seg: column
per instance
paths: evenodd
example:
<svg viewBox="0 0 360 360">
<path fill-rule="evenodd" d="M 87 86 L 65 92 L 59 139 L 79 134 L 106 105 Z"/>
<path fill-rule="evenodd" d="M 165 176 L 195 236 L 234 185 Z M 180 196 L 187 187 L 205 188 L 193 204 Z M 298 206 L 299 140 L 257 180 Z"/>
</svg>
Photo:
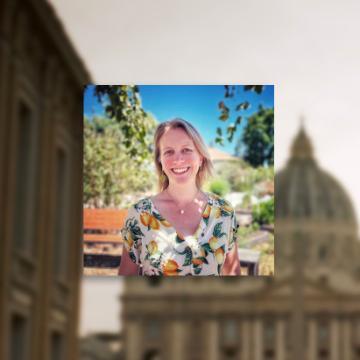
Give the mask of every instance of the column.
<svg viewBox="0 0 360 360">
<path fill-rule="evenodd" d="M 218 360 L 219 358 L 219 327 L 218 323 L 215 319 L 211 319 L 206 322 L 206 328 L 207 338 L 204 339 L 205 347 L 207 354 L 204 358 L 208 360 Z"/>
<path fill-rule="evenodd" d="M 317 360 L 317 327 L 316 320 L 312 318 L 308 321 L 308 339 L 307 344 L 308 342 L 308 360 Z"/>
<path fill-rule="evenodd" d="M 250 320 L 246 319 L 242 321 L 241 328 L 241 353 L 240 359 L 245 360 L 250 360 L 250 356 L 251 336 L 251 325 Z"/>
<path fill-rule="evenodd" d="M 343 320 L 341 326 L 342 324 L 342 355 L 339 357 L 344 360 L 351 360 L 352 351 L 351 336 L 351 325 L 350 320 L 346 318 L 346 319 Z"/>
<path fill-rule="evenodd" d="M 185 360 L 186 358 L 186 354 L 185 352 L 187 348 L 185 333 L 185 329 L 186 323 L 185 325 L 184 321 L 178 320 L 176 320 L 172 322 L 171 327 L 171 347 L 170 352 L 171 354 L 170 359 L 177 360 Z"/>
<path fill-rule="evenodd" d="M 332 360 L 336 360 L 340 358 L 339 347 L 339 320 L 335 318 L 331 319 L 330 330 L 330 359 Z"/>
<path fill-rule="evenodd" d="M 262 360 L 263 358 L 263 326 L 262 322 L 260 318 L 256 318 L 254 324 L 254 360 Z"/>
<path fill-rule="evenodd" d="M 285 334 L 285 321 L 282 319 L 278 319 L 276 323 L 276 345 L 275 349 L 276 353 L 276 360 L 284 360 L 286 359 L 286 355 Z"/>
<path fill-rule="evenodd" d="M 141 340 L 141 328 L 138 321 L 129 321 L 126 325 L 125 330 L 126 328 L 126 335 L 125 339 L 126 343 L 125 342 L 126 350 L 126 360 L 141 360 L 142 351 Z"/>
</svg>

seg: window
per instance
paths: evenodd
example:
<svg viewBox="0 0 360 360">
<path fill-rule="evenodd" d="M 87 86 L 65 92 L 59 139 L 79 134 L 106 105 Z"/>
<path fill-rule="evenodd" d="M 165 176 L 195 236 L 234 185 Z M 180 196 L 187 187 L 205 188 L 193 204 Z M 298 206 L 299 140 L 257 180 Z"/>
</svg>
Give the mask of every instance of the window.
<svg viewBox="0 0 360 360">
<path fill-rule="evenodd" d="M 326 260 L 328 253 L 328 248 L 325 244 L 321 244 L 319 247 L 318 252 L 318 257 L 320 261 L 322 261 Z"/>
<path fill-rule="evenodd" d="M 68 177 L 67 166 L 67 159 L 65 151 L 62 149 L 58 148 L 56 154 L 56 160 L 55 181 L 56 183 L 54 221 L 55 226 L 54 231 L 54 262 L 53 260 L 54 268 L 54 272 L 56 276 L 65 277 L 66 275 L 65 266 L 67 262 L 66 256 L 67 254 L 67 245 L 68 241 L 67 236 L 67 228 L 68 224 L 67 221 L 68 211 L 67 206 L 68 202 L 67 181 Z"/>
<path fill-rule="evenodd" d="M 238 348 L 234 346 L 224 346 L 222 350 L 222 359 L 225 360 L 233 360 L 238 359 Z"/>
<path fill-rule="evenodd" d="M 51 360 L 60 360 L 64 359 L 63 348 L 63 337 L 61 333 L 57 332 L 53 332 L 51 335 Z"/>
<path fill-rule="evenodd" d="M 264 339 L 264 359 L 275 359 L 275 353 L 276 333 L 275 325 L 274 321 L 270 320 L 266 320 L 264 323 L 263 333 Z"/>
<path fill-rule="evenodd" d="M 160 325 L 158 321 L 156 320 L 152 320 L 147 323 L 146 331 L 146 335 L 149 340 L 158 340 L 160 337 Z"/>
<path fill-rule="evenodd" d="M 27 321 L 25 317 L 16 314 L 12 318 L 11 323 L 10 342 L 11 340 L 10 347 L 10 360 L 24 360 L 28 358 L 28 351 L 27 347 L 28 343 L 27 338 Z"/>
<path fill-rule="evenodd" d="M 240 343 L 241 338 L 239 334 L 239 328 L 236 319 L 228 319 L 223 322 L 222 327 L 222 348 L 221 346 L 222 358 L 225 360 L 235 359 L 240 355 L 238 355 L 241 344 Z"/>
<path fill-rule="evenodd" d="M 161 357 L 159 351 L 154 349 L 153 349 L 146 351 L 144 355 L 144 360 L 161 360 Z"/>
<path fill-rule="evenodd" d="M 224 332 L 223 334 L 225 343 L 231 343 L 238 342 L 240 338 L 238 332 L 238 328 L 236 320 L 232 319 L 229 319 L 225 321 L 224 326 Z"/>
<path fill-rule="evenodd" d="M 35 213 L 34 209 L 36 177 L 35 149 L 36 143 L 34 138 L 35 134 L 35 126 L 33 116 L 29 107 L 22 102 L 19 107 L 18 118 L 17 143 L 17 152 L 15 176 L 15 192 L 13 221 L 14 241 L 14 247 L 24 253 L 33 253 L 34 241 L 34 223 L 33 219 Z"/>
<path fill-rule="evenodd" d="M 213 331 L 208 328 L 206 324 L 202 319 L 198 317 L 192 316 L 192 320 L 186 321 L 185 324 L 186 324 L 185 337 L 186 338 L 184 347 L 186 356 L 184 358 L 194 360 L 203 359 L 204 355 L 204 349 L 207 343 L 207 336 L 211 336 L 208 330 Z M 217 327 L 219 325 L 216 323 L 212 323 L 211 326 Z M 218 342 L 218 340 L 213 339 Z M 196 339 L 196 341 L 193 340 Z"/>
<path fill-rule="evenodd" d="M 353 346 L 360 355 L 360 319 L 356 317 L 351 321 L 351 326 L 352 342 Z"/>
<path fill-rule="evenodd" d="M 322 360 L 329 359 L 330 336 L 330 333 L 329 322 L 325 320 L 322 320 L 318 322 L 318 358 Z"/>
</svg>

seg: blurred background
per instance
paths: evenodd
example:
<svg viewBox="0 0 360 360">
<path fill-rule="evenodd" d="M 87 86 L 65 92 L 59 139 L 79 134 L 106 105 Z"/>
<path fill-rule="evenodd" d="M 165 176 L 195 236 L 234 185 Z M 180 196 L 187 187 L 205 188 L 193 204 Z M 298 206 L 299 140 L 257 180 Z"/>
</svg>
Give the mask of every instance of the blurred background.
<svg viewBox="0 0 360 360">
<path fill-rule="evenodd" d="M 359 63 L 360 57 L 358 16 L 360 4 L 356 0 L 342 2 L 308 1 L 297 3 L 285 1 L 243 3 L 230 0 L 223 4 L 214 1 L 180 2 L 107 1 L 47 2 L 39 0 L 16 1 L 2 0 L 0 4 L 0 75 L 0 142 L 1 270 L 0 293 L 1 359 L 240 359 L 356 359 L 360 358 L 359 249 L 358 225 L 360 197 L 358 161 L 359 106 L 357 88 L 360 78 Z M 188 281 L 167 282 L 133 278 L 122 283 L 116 278 L 82 278 L 82 210 L 83 86 L 91 82 L 103 84 L 275 84 L 275 192 L 276 244 L 275 277 L 254 277 L 231 280 L 203 279 L 195 283 Z"/>
</svg>

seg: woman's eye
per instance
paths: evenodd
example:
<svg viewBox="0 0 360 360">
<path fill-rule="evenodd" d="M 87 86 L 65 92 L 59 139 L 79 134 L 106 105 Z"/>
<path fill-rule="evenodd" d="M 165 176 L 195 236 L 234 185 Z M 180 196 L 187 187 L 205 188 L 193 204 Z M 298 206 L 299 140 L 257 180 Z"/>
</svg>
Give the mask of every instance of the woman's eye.
<svg viewBox="0 0 360 360">
<path fill-rule="evenodd" d="M 188 148 L 186 148 L 185 147 L 184 152 L 192 152 L 192 149 Z"/>
<path fill-rule="evenodd" d="M 168 150 L 164 152 L 164 155 L 171 155 L 172 151 L 170 150 Z"/>
</svg>

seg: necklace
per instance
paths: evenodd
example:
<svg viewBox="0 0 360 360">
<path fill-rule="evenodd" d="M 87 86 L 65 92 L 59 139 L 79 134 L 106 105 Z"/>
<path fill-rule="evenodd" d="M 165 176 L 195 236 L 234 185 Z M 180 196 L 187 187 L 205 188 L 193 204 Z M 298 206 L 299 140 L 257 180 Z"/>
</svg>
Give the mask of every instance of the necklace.
<svg viewBox="0 0 360 360">
<path fill-rule="evenodd" d="M 178 211 L 180 215 L 184 215 L 187 207 L 192 204 L 198 195 L 200 191 L 199 189 L 191 201 L 186 204 L 182 207 L 181 208 L 170 194 L 168 190 L 166 190 L 168 195 L 175 204 L 178 209 Z"/>
</svg>

